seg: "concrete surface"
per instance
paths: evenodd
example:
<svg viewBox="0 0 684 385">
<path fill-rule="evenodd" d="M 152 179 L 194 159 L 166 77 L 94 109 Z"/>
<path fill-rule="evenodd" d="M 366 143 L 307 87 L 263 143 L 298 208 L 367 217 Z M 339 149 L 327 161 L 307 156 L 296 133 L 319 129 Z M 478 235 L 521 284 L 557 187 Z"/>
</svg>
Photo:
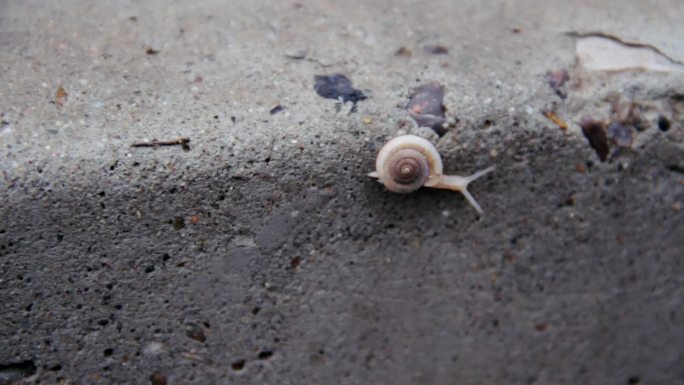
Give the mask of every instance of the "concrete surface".
<svg viewBox="0 0 684 385">
<path fill-rule="evenodd" d="M 680 1 L 372 1 L 57 1 L 0 1 L 0 128 L 2 213 L 0 217 L 0 383 L 123 384 L 558 384 L 684 385 L 684 77 L 679 71 L 591 71 L 576 60 L 575 45 L 585 34 L 599 34 L 654 51 L 676 67 L 684 58 L 684 4 Z M 400 131 L 421 133 L 437 143 L 449 172 L 466 174 L 496 163 L 498 171 L 474 183 L 471 190 L 486 212 L 480 218 L 461 196 L 450 192 L 423 190 L 411 195 L 392 195 L 366 176 L 381 145 Z M 404 107 L 413 88 L 432 80 L 445 85 L 447 115 L 455 122 L 444 138 L 414 127 Z M 616 149 L 601 163 L 579 127 L 582 116 L 638 127 L 631 148 Z M 314 75 L 343 73 L 369 97 L 352 108 L 318 96 L 313 89 Z M 567 98 L 562 100 L 547 83 L 547 72 L 568 69 Z M 131 148 L 133 142 L 190 138 L 188 152 L 177 146 Z M 423 48 L 441 44 L 449 53 L 433 55 Z M 565 131 L 542 114 L 545 110 L 567 125 Z M 278 104 L 285 109 L 273 115 L 268 112 Z"/>
</svg>

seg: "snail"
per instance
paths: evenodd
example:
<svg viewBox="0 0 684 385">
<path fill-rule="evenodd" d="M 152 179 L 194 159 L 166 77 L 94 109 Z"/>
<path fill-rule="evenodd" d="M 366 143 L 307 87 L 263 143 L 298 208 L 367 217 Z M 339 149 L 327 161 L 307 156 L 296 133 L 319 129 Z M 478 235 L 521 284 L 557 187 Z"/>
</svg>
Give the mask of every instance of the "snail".
<svg viewBox="0 0 684 385">
<path fill-rule="evenodd" d="M 461 192 L 469 202 L 480 214 L 483 210 L 467 189 L 468 185 L 473 181 L 494 170 L 496 166 L 491 166 L 466 177 L 443 174 L 443 165 L 440 154 L 432 143 L 426 139 L 415 135 L 402 135 L 392 139 L 383 146 L 376 157 L 376 171 L 369 173 L 370 177 L 377 178 L 388 190 L 398 193 L 410 193 L 422 187 L 445 189 Z"/>
</svg>

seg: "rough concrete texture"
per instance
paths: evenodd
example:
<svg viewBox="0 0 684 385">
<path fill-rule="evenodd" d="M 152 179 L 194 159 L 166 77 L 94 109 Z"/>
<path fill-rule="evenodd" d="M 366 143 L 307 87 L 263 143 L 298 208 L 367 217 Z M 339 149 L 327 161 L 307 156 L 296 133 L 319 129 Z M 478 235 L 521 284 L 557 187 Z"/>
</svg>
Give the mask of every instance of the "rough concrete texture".
<svg viewBox="0 0 684 385">
<path fill-rule="evenodd" d="M 19 382 L 50 384 L 549 384 L 684 385 L 684 77 L 680 71 L 591 71 L 576 60 L 575 46 L 587 33 L 639 44 L 677 66 L 684 58 L 684 5 L 680 0 L 566 1 L 275 1 L 0 1 L 0 127 L 2 211 L 0 215 L 0 384 Z M 425 189 L 409 195 L 394 195 L 366 176 L 381 145 L 400 131 L 424 134 L 441 150 L 447 172 L 467 174 L 496 163 L 498 171 L 474 183 L 471 190 L 486 212 L 480 217 L 458 193 Z M 446 114 L 453 123 L 444 137 L 414 127 L 405 107 L 413 88 L 434 80 L 444 85 Z M 578 126 L 582 117 L 627 125 L 634 138 L 628 149 L 611 146 L 608 160 L 601 162 Z M 353 108 L 315 94 L 314 75 L 343 73 L 369 97 Z M 190 138 L 188 152 L 177 146 L 131 148 L 134 142 Z M 568 70 L 564 100 L 548 84 L 548 71 Z M 270 115 L 277 104 L 285 110 Z"/>
</svg>

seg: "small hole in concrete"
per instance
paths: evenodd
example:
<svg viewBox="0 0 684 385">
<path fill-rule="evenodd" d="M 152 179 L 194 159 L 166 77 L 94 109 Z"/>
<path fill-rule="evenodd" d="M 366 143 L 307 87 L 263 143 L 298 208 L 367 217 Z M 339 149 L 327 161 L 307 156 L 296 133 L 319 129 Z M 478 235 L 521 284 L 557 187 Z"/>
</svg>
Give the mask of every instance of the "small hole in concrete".
<svg viewBox="0 0 684 385">
<path fill-rule="evenodd" d="M 176 218 L 175 216 L 171 222 L 172 225 L 175 230 L 180 230 L 184 228 L 185 227 L 185 223 L 183 218 L 178 216 Z"/>
<path fill-rule="evenodd" d="M 113 353 L 113 349 L 112 348 L 108 348 L 104 350 L 103 355 L 106 357 L 111 357 Z"/>
<path fill-rule="evenodd" d="M 267 351 L 261 351 L 258 355 L 258 359 L 262 360 L 266 360 L 270 359 L 273 355 L 273 352 L 271 351 L 265 350 Z"/>
<path fill-rule="evenodd" d="M 660 115 L 658 119 L 658 128 L 662 131 L 664 132 L 669 130 L 671 125 L 670 121 L 665 117 L 661 115 Z"/>
</svg>

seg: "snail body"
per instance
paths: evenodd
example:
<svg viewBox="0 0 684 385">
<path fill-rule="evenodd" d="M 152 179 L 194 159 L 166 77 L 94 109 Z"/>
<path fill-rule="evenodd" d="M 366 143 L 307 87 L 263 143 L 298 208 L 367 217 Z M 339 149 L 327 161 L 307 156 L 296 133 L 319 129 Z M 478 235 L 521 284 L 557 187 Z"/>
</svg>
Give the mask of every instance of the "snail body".
<svg viewBox="0 0 684 385">
<path fill-rule="evenodd" d="M 467 189 L 470 182 L 494 170 L 494 166 L 479 171 L 472 175 L 465 177 L 454 175 L 444 175 L 442 159 L 438 151 L 432 143 L 421 137 L 414 135 L 401 135 L 391 140 L 382 147 L 376 158 L 376 171 L 370 173 L 369 176 L 375 178 L 389 190 L 398 193 L 409 193 L 417 190 L 422 187 L 445 189 L 461 192 L 469 202 L 481 214 L 482 209 Z"/>
</svg>

